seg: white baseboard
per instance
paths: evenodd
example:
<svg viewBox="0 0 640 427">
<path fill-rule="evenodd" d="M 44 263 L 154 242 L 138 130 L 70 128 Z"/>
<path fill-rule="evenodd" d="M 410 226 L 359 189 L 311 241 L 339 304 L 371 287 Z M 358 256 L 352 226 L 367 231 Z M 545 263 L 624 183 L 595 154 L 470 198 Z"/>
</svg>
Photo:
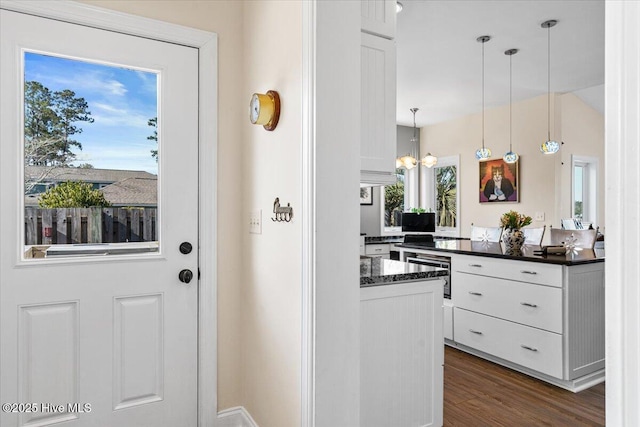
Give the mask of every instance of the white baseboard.
<svg viewBox="0 0 640 427">
<path fill-rule="evenodd" d="M 217 427 L 258 427 L 258 425 L 248 412 L 244 407 L 239 406 L 231 408 L 218 412 L 218 418 Z"/>
</svg>

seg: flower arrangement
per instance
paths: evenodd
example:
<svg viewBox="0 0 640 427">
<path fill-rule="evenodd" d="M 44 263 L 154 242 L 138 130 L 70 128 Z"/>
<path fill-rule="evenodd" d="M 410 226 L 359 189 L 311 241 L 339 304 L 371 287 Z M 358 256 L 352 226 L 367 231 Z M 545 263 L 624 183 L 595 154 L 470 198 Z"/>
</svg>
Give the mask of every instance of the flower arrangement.
<svg viewBox="0 0 640 427">
<path fill-rule="evenodd" d="M 519 213 L 512 210 L 503 214 L 500 220 L 501 226 L 506 229 L 518 230 L 525 226 L 530 225 L 532 221 L 531 217 Z"/>
</svg>

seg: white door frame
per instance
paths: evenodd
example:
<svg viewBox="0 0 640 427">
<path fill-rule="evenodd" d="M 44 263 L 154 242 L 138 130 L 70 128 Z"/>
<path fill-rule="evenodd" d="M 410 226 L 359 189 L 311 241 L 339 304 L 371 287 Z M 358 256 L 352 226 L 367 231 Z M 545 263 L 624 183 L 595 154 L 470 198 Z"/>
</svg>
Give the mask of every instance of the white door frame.
<svg viewBox="0 0 640 427">
<path fill-rule="evenodd" d="M 200 275 L 198 295 L 198 426 L 216 426 L 217 408 L 217 282 L 216 278 L 217 264 L 216 240 L 217 184 L 216 178 L 217 150 L 217 71 L 217 34 L 164 22 L 69 1 L 30 1 L 0 0 L 0 8 L 81 25 L 188 46 L 198 49 L 199 75 L 199 188 L 208 190 L 199 192 L 198 200 L 199 212 L 199 261 Z"/>
<path fill-rule="evenodd" d="M 640 178 L 637 171 L 640 155 L 638 148 L 640 141 L 639 109 L 640 101 L 640 30 L 637 25 L 640 20 L 640 3 L 632 1 L 607 0 L 605 4 L 605 177 L 606 186 L 605 206 L 610 206 L 605 217 L 606 251 L 605 287 L 606 340 L 606 424 L 613 426 L 640 426 L 640 352 L 640 316 L 637 305 L 640 300 L 640 272 L 637 263 L 640 252 L 640 224 L 638 220 L 638 207 L 640 203 Z"/>
</svg>

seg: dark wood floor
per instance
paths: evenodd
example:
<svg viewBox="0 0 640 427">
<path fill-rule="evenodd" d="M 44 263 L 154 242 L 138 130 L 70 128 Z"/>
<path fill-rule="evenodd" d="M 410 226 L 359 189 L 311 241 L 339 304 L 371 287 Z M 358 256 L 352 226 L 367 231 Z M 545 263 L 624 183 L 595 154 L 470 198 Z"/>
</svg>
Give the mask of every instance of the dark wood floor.
<svg viewBox="0 0 640 427">
<path fill-rule="evenodd" d="M 444 426 L 456 426 L 475 427 L 488 426 L 492 427 L 503 426 L 513 427 L 538 426 L 605 426 L 605 390 L 604 383 L 578 393 L 573 393 L 449 347 L 445 346 L 444 393 Z"/>
</svg>

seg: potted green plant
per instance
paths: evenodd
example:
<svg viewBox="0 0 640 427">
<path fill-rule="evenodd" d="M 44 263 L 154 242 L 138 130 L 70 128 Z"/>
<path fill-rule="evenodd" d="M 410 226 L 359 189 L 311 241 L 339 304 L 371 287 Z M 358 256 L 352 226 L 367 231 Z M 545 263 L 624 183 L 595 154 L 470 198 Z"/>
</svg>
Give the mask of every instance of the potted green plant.
<svg viewBox="0 0 640 427">
<path fill-rule="evenodd" d="M 500 220 L 500 223 L 504 230 L 502 237 L 503 242 L 505 246 L 505 253 L 513 255 L 514 254 L 521 254 L 521 249 L 525 239 L 521 228 L 531 224 L 532 218 L 528 216 L 512 210 L 503 214 Z"/>
</svg>

